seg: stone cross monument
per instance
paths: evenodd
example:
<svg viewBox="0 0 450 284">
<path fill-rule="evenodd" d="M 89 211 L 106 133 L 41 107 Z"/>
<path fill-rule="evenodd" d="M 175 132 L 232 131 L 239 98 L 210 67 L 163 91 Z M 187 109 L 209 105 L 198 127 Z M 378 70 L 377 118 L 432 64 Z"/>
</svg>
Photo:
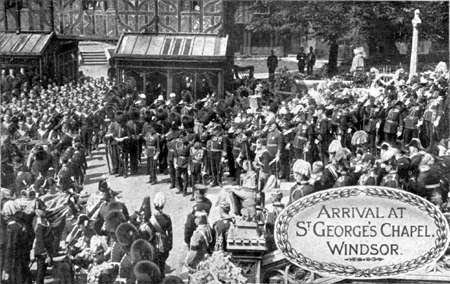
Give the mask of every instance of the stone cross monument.
<svg viewBox="0 0 450 284">
<path fill-rule="evenodd" d="M 413 29 L 412 42 L 411 52 L 410 67 L 409 78 L 416 74 L 417 70 L 417 63 L 418 43 L 418 25 L 422 23 L 421 19 L 419 18 L 420 12 L 417 8 L 414 13 L 414 17 L 412 20 Z"/>
</svg>

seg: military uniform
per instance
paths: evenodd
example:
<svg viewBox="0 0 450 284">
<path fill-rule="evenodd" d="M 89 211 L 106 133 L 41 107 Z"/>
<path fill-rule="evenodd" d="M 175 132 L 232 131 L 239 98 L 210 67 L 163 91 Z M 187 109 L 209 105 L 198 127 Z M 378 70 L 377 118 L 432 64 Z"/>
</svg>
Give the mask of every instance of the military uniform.
<svg viewBox="0 0 450 284">
<path fill-rule="evenodd" d="M 302 181 L 301 183 L 296 183 L 290 190 L 289 200 L 289 204 L 290 204 L 299 199 L 305 196 L 314 192 L 315 190 L 313 186 L 306 181 Z"/>
<path fill-rule="evenodd" d="M 147 167 L 147 172 L 149 175 L 149 182 L 153 184 L 157 183 L 157 164 L 158 158 L 160 154 L 160 138 L 159 134 L 148 132 L 150 133 L 146 133 L 145 138 L 146 145 Z"/>
<path fill-rule="evenodd" d="M 176 173 L 174 164 L 175 154 L 176 149 L 175 148 L 175 142 L 179 135 L 178 131 L 175 131 L 171 129 L 165 136 L 167 143 L 168 154 L 167 155 L 167 163 L 169 170 L 170 180 L 171 184 L 170 188 L 175 188 L 176 186 Z"/>
<path fill-rule="evenodd" d="M 195 146 L 190 148 L 190 156 L 189 154 L 190 162 L 190 175 L 191 175 L 190 179 L 192 184 L 190 185 L 194 186 L 196 184 L 201 184 L 203 183 L 202 178 L 202 171 L 204 170 L 206 157 L 206 148 L 205 148 L 200 145 L 198 146 L 200 147 L 195 147 Z"/>
<path fill-rule="evenodd" d="M 128 168 L 128 161 L 130 165 L 130 171 L 132 175 L 137 173 L 138 169 L 138 163 L 139 143 L 140 137 L 138 128 L 136 122 L 130 119 L 126 124 L 125 129 L 126 135 L 128 138 L 124 145 L 126 145 L 126 149 L 124 152 L 125 156 L 124 160 L 125 174 Z"/>
<path fill-rule="evenodd" d="M 422 114 L 421 107 L 419 106 L 414 106 L 409 109 L 408 113 L 404 119 L 403 122 L 404 122 L 403 137 L 403 141 L 405 145 L 409 143 L 410 142 L 412 138 L 417 138 L 418 136 L 418 127 L 417 125 L 419 121 Z"/>
<path fill-rule="evenodd" d="M 395 142 L 397 134 L 397 132 L 401 132 L 403 122 L 401 118 L 401 110 L 399 106 L 398 105 L 394 105 L 391 109 L 388 110 L 385 121 L 383 130 L 385 137 L 384 137 L 387 142 L 391 143 Z"/>
<path fill-rule="evenodd" d="M 7 219 L 6 232 L 5 261 L 3 269 L 4 269 L 3 273 L 7 273 L 9 275 L 8 284 L 22 284 L 31 283 L 31 273 L 29 268 L 30 258 L 30 250 L 28 249 L 30 241 L 32 241 L 32 236 L 28 230 L 27 226 L 24 225 L 22 221 L 14 218 Z"/>
<path fill-rule="evenodd" d="M 333 126 L 331 121 L 330 118 L 326 117 L 320 121 L 319 126 L 319 132 L 320 150 L 320 155 L 323 163 L 326 164 L 328 161 L 328 148 L 333 138 L 334 131 L 333 130 Z"/>
<path fill-rule="evenodd" d="M 292 145 L 295 159 L 305 159 L 305 147 L 308 141 L 307 134 L 308 125 L 305 123 L 300 123 L 296 128 L 295 135 L 293 139 Z"/>
<path fill-rule="evenodd" d="M 213 186 L 216 186 L 222 183 L 222 167 L 221 162 L 223 157 L 224 158 L 226 154 L 226 147 L 225 142 L 222 136 L 218 134 L 211 136 L 210 143 L 210 162 L 211 170 L 213 181 Z"/>
<path fill-rule="evenodd" d="M 323 189 L 327 189 L 332 188 L 339 177 L 336 167 L 334 164 L 328 164 L 325 168 L 322 175 L 320 182 L 320 188 Z"/>
<path fill-rule="evenodd" d="M 249 148 L 250 148 L 247 136 L 243 133 L 238 133 L 235 138 L 234 136 L 233 143 L 233 147 L 232 152 L 235 164 L 235 177 L 237 181 L 238 185 L 240 182 L 240 177 L 242 170 L 242 162 L 250 159 L 249 154 Z"/>
<path fill-rule="evenodd" d="M 177 193 L 182 193 L 185 195 L 187 194 L 188 180 L 188 169 L 190 149 L 189 144 L 185 137 L 179 137 L 175 142 L 175 153 L 174 155 L 176 167 L 176 171 L 177 185 L 178 189 Z"/>
<path fill-rule="evenodd" d="M 233 222 L 232 218 L 228 216 L 221 216 L 220 219 L 215 222 L 212 227 L 213 227 L 213 231 L 215 232 L 215 250 L 226 251 L 227 239 L 228 232 Z"/>
<path fill-rule="evenodd" d="M 278 156 L 279 158 L 281 155 L 281 153 L 284 147 L 284 138 L 282 133 L 277 128 L 267 134 L 267 150 L 271 158 L 272 159 L 273 159 Z M 280 164 L 281 162 L 285 163 L 287 162 L 288 164 L 288 161 L 281 161 L 281 158 L 280 161 L 278 161 L 272 164 L 272 171 L 277 177 L 281 168 Z"/>
<path fill-rule="evenodd" d="M 363 129 L 368 135 L 368 146 L 371 152 L 371 153 L 375 153 L 376 147 L 376 137 L 378 118 L 378 110 L 376 106 L 372 104 L 364 108 L 363 112 Z"/>
<path fill-rule="evenodd" d="M 155 231 L 155 236 L 153 244 L 155 248 L 155 262 L 158 266 L 163 277 L 164 277 L 165 273 L 165 267 L 166 261 L 169 256 L 169 254 L 173 247 L 173 234 L 171 218 L 166 214 L 157 210 L 154 215 L 150 219 L 150 223 L 154 233 Z"/>
<path fill-rule="evenodd" d="M 41 221 L 39 218 L 35 226 L 35 241 L 34 254 L 37 261 L 37 267 L 36 284 L 43 284 L 44 282 L 45 273 L 47 268 L 46 257 L 52 258 L 55 254 L 54 247 L 55 236 L 54 235 L 53 230 L 48 221 Z"/>
</svg>

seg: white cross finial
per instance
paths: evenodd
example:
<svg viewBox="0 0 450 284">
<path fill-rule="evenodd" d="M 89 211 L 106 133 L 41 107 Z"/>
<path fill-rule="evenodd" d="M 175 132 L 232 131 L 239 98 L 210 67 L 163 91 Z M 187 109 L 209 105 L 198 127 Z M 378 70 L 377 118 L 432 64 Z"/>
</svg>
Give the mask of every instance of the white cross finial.
<svg viewBox="0 0 450 284">
<path fill-rule="evenodd" d="M 422 22 L 419 16 L 420 14 L 420 10 L 416 9 L 414 13 L 414 19 L 413 17 L 412 22 L 413 26 L 417 26 L 417 25 L 422 23 Z"/>
</svg>

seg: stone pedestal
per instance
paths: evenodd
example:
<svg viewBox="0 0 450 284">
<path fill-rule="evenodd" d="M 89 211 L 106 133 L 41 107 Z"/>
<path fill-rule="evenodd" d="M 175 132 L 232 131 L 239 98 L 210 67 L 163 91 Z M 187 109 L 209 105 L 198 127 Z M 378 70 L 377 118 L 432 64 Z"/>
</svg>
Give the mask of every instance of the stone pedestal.
<svg viewBox="0 0 450 284">
<path fill-rule="evenodd" d="M 244 275 L 247 279 L 248 283 L 261 283 L 261 265 L 263 256 L 267 249 L 266 249 L 264 236 L 258 227 L 256 223 L 241 220 L 237 220 L 235 226 L 230 229 L 227 239 L 227 251 L 232 252 L 232 260 L 241 267 Z"/>
</svg>

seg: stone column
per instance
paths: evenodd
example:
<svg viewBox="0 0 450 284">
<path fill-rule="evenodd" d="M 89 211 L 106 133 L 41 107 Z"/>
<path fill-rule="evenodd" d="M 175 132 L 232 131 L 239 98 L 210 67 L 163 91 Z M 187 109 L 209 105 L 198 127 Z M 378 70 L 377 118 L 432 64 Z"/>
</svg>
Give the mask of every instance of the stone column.
<svg viewBox="0 0 450 284">
<path fill-rule="evenodd" d="M 173 74 L 172 70 L 168 69 L 170 70 L 167 70 L 167 95 L 169 96 L 170 94 L 173 90 Z"/>
<path fill-rule="evenodd" d="M 409 78 L 411 79 L 417 72 L 417 63 L 418 43 L 418 25 L 422 23 L 421 19 L 419 18 L 420 12 L 417 8 L 414 13 L 414 18 L 412 19 L 413 31 L 412 39 L 411 54 L 410 65 Z"/>
<path fill-rule="evenodd" d="M 147 95 L 146 86 L 146 82 L 147 84 L 146 79 L 146 72 L 142 72 L 141 75 L 141 76 L 143 79 L 143 92 L 146 96 Z"/>
<path fill-rule="evenodd" d="M 217 90 L 219 98 L 224 96 L 224 73 L 223 71 L 219 71 L 217 75 L 218 81 L 218 85 Z"/>
</svg>

